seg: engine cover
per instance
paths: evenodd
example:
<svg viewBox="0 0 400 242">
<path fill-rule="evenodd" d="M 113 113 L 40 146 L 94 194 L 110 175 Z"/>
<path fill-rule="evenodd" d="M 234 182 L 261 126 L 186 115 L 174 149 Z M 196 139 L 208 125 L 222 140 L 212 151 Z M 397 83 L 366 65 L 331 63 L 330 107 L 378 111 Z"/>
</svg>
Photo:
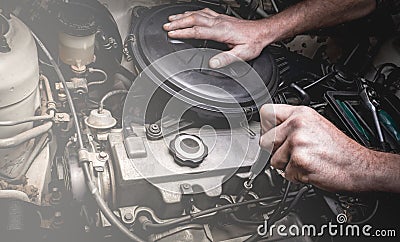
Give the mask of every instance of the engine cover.
<svg viewBox="0 0 400 242">
<path fill-rule="evenodd" d="M 127 206 L 132 204 L 151 201 L 146 194 L 160 194 L 165 203 L 169 204 L 180 202 L 183 195 L 204 193 L 211 197 L 216 197 L 222 195 L 223 183 L 238 173 L 247 173 L 250 167 L 256 159 L 259 151 L 258 141 L 259 135 L 251 135 L 246 129 L 240 128 L 232 130 L 213 129 L 205 126 L 201 129 L 194 128 L 185 130 L 184 133 L 188 135 L 196 135 L 208 148 L 208 153 L 200 165 L 196 167 L 184 166 L 176 162 L 170 151 L 170 142 L 176 139 L 176 134 L 160 140 L 147 140 L 144 127 L 135 128 L 137 136 L 129 139 L 124 139 L 122 132 L 114 132 L 109 135 L 109 140 L 115 162 L 115 176 L 116 182 L 115 186 L 118 206 Z M 138 152 L 136 158 L 130 160 L 124 145 L 127 141 L 132 143 Z M 259 123 L 253 121 L 248 128 L 259 134 Z M 154 204 L 159 204 L 156 199 Z M 148 192 L 156 190 L 160 192 Z M 134 195 L 130 191 L 135 191 Z"/>
</svg>

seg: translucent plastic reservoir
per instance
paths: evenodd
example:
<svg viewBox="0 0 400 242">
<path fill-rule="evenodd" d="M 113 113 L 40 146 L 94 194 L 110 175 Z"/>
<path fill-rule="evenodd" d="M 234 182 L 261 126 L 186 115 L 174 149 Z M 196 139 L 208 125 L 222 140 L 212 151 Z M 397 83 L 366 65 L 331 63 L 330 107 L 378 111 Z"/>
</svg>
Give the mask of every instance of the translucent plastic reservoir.
<svg viewBox="0 0 400 242">
<path fill-rule="evenodd" d="M 59 54 L 60 58 L 65 64 L 78 67 L 84 66 L 89 64 L 93 62 L 94 57 L 95 41 L 95 33 L 87 36 L 75 36 L 71 35 L 61 32 L 59 35 Z"/>
</svg>

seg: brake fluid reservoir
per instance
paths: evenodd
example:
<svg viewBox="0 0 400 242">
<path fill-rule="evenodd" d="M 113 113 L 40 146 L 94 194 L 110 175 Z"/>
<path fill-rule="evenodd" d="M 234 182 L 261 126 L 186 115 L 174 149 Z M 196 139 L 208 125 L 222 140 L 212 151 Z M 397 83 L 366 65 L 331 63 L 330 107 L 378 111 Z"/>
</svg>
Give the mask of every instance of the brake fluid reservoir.
<svg viewBox="0 0 400 242">
<path fill-rule="evenodd" d="M 70 3 L 65 3 L 62 8 L 63 10 L 59 15 L 59 23 L 60 27 L 59 38 L 59 55 L 61 60 L 66 64 L 80 69 L 85 66 L 93 62 L 94 58 L 95 43 L 95 39 L 97 28 L 97 26 L 94 20 L 94 16 L 92 15 L 85 9 Z"/>
<path fill-rule="evenodd" d="M 16 17 L 12 16 L 8 19 L 0 14 L 0 36 L 7 48 L 1 48 L 0 53 L 0 121 L 21 120 L 35 115 L 35 111 L 40 103 L 38 87 L 39 79 L 39 70 L 37 50 L 36 45 L 28 27 Z M 20 146 L 7 149 L 0 149 L 0 170 L 4 173 L 3 169 L 5 165 L 9 166 L 8 162 L 17 162 L 18 157 L 22 157 L 23 153 L 26 153 L 25 148 L 27 143 Z M 10 138 L 27 130 L 33 127 L 32 122 L 15 126 L 0 126 L 0 139 Z"/>
</svg>

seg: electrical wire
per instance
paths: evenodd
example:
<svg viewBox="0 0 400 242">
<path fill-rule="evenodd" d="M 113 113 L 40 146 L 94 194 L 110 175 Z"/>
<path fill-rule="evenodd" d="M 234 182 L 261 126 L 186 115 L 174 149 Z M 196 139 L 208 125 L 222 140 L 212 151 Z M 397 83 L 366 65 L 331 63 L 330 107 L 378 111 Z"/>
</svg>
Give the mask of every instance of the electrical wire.
<svg viewBox="0 0 400 242">
<path fill-rule="evenodd" d="M 382 73 L 385 68 L 389 67 L 394 68 L 398 68 L 398 66 L 392 63 L 385 63 L 381 65 L 380 66 L 376 72 L 375 76 L 374 77 L 372 82 L 376 82 Z"/>
<path fill-rule="evenodd" d="M 273 220 L 272 217 L 268 221 L 268 225 L 274 224 L 278 221 L 287 216 L 290 212 L 297 204 L 304 194 L 310 190 L 310 186 L 307 185 L 307 186 L 302 187 L 297 194 L 294 199 L 289 206 L 284 212 L 280 214 L 280 216 Z M 254 234 L 249 238 L 245 241 L 248 242 L 259 241 L 260 235 L 256 234 Z"/>
<path fill-rule="evenodd" d="M 280 198 L 280 196 L 275 196 L 273 197 L 269 197 L 251 200 L 237 203 L 224 205 L 213 208 L 208 209 L 192 214 L 187 215 L 179 218 L 173 219 L 161 224 L 154 224 L 150 222 L 148 223 L 143 223 L 143 227 L 146 231 L 147 228 L 163 228 L 179 224 L 190 221 L 194 221 L 194 220 L 204 216 L 225 210 L 232 209 L 238 207 L 247 205 L 252 204 L 269 201 L 271 200 L 275 200 Z"/>
<path fill-rule="evenodd" d="M 355 222 L 351 222 L 351 224 L 360 225 L 364 224 L 371 220 L 375 215 L 379 207 L 379 200 L 376 200 L 376 202 L 373 210 L 370 215 L 366 218 L 360 221 Z"/>
<path fill-rule="evenodd" d="M 262 221 L 246 220 L 238 218 L 235 214 L 232 213 L 230 216 L 236 222 L 249 225 L 259 225 L 264 223 L 266 221 Z M 277 201 L 269 202 L 270 203 L 261 207 L 262 209 L 267 208 L 273 207 L 278 205 L 279 204 L 281 200 L 275 200 Z M 286 203 L 292 202 L 294 199 L 294 197 L 299 193 L 297 192 L 290 192 L 288 198 L 286 201 Z M 276 210 L 272 210 L 268 213 L 274 212 Z M 310 194 L 312 196 L 316 194 Z M 297 194 L 295 195 L 290 195 L 292 194 Z"/>
<path fill-rule="evenodd" d="M 270 219 L 273 220 L 279 215 L 282 209 L 283 209 L 288 196 L 290 188 L 292 183 L 289 181 L 288 180 L 287 184 L 283 197 L 277 208 L 275 210 Z"/>
<path fill-rule="evenodd" d="M 287 216 L 298 203 L 301 198 L 302 198 L 304 194 L 310 190 L 310 188 L 309 186 L 305 186 L 301 188 L 296 196 L 287 209 L 282 213 L 277 221 Z"/>
<path fill-rule="evenodd" d="M 276 201 L 276 200 L 281 198 L 283 196 L 270 196 L 272 197 L 267 197 L 236 203 L 224 205 L 213 208 L 208 209 L 195 213 L 183 216 L 183 217 L 173 219 L 165 222 L 161 224 L 155 224 L 150 221 L 149 221 L 142 223 L 143 229 L 146 230 L 149 228 L 160 229 L 179 224 L 187 222 L 191 222 L 195 220 L 214 213 L 220 212 L 224 210 L 232 209 L 237 207 L 264 202 L 271 201 Z M 295 197 L 294 202 L 299 193 L 294 193 L 292 194 L 296 194 Z M 290 192 L 288 196 L 288 197 L 291 196 Z M 233 209 L 232 212 L 234 211 Z"/>
<path fill-rule="evenodd" d="M 264 221 L 260 221 L 246 220 L 239 218 L 233 213 L 229 215 L 235 222 L 243 224 L 252 225 L 259 225 L 264 223 Z M 269 207 L 273 207 L 279 205 L 279 203 L 282 201 L 278 200 L 269 203 L 268 206 L 263 206 L 263 208 Z M 276 211 L 274 210 L 270 211 L 272 212 Z"/>
<path fill-rule="evenodd" d="M 135 241 L 142 242 L 143 240 L 133 233 L 119 221 L 103 199 L 100 194 L 97 188 L 92 179 L 90 171 L 89 164 L 83 161 L 82 167 L 86 180 L 88 187 L 99 208 L 103 214 L 110 223 L 117 228 L 131 240 Z M 68 88 L 67 89 L 66 81 L 60 69 L 51 54 L 41 40 L 31 31 L 32 35 L 41 49 L 48 58 L 56 73 L 65 88 L 65 92 L 70 109 L 73 116 L 77 137 L 78 142 L 79 150 L 85 150 L 82 134 L 78 117 L 73 100 Z"/>
<path fill-rule="evenodd" d="M 106 94 L 101 100 L 99 106 L 99 113 L 101 113 L 102 112 L 104 108 L 104 104 L 107 99 L 115 95 L 120 94 L 127 94 L 130 92 L 126 90 L 115 90 L 113 91 L 112 91 Z"/>
<path fill-rule="evenodd" d="M 317 80 L 310 84 L 302 88 L 305 90 L 306 90 L 323 81 L 329 78 L 335 74 L 335 72 L 331 72 L 323 76 Z"/>
</svg>

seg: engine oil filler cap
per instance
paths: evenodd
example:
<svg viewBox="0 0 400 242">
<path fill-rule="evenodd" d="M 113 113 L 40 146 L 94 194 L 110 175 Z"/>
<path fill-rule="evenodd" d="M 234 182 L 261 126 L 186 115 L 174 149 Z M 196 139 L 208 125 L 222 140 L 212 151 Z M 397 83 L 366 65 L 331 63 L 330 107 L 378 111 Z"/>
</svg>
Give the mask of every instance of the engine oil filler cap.
<svg viewBox="0 0 400 242">
<path fill-rule="evenodd" d="M 204 143 L 202 139 L 197 136 L 183 133 L 184 134 L 178 134 L 170 143 L 170 153 L 174 158 L 175 161 L 178 165 L 183 166 L 194 168 L 198 167 L 204 160 L 208 154 L 208 146 Z"/>
</svg>

